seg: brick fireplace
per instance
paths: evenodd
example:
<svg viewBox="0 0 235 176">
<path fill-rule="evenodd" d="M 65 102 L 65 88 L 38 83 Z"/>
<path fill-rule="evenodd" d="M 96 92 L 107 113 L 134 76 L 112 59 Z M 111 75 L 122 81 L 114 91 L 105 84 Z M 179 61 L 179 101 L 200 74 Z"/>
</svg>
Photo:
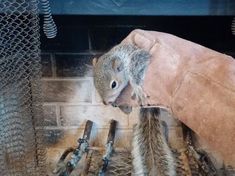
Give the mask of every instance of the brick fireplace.
<svg viewBox="0 0 235 176">
<path fill-rule="evenodd" d="M 49 170 L 53 170 L 55 163 L 66 148 L 71 147 L 76 147 L 78 138 L 82 135 L 86 119 L 92 120 L 95 124 L 92 134 L 91 145 L 97 147 L 104 147 L 108 131 L 109 122 L 112 118 L 118 121 L 118 128 L 115 143 L 116 148 L 130 147 L 130 142 L 132 134 L 132 128 L 136 121 L 137 109 L 129 115 L 123 114 L 119 109 L 103 105 L 94 87 L 92 77 L 92 73 L 90 69 L 87 65 L 91 65 L 93 57 L 100 55 L 119 42 L 131 31 L 136 28 L 155 30 L 171 33 L 216 50 L 233 55 L 234 51 L 233 45 L 235 41 L 235 37 L 231 35 L 230 28 L 232 17 L 169 17 L 165 16 L 159 17 L 144 16 L 140 17 L 136 16 L 55 16 L 55 21 L 58 27 L 58 36 L 54 39 L 47 39 L 42 35 L 42 41 L 41 45 L 42 51 L 42 67 L 43 77 L 42 82 L 44 101 L 43 106 L 46 123 L 46 138 L 48 154 Z M 183 144 L 183 134 L 180 123 L 163 110 L 161 116 L 162 120 L 166 122 L 168 129 L 168 134 L 169 142 L 172 148 L 181 148 Z M 216 153 L 209 149 L 204 142 L 200 140 L 199 143 L 204 150 L 213 155 L 213 160 L 218 168 L 222 167 L 222 161 L 216 157 Z"/>
</svg>

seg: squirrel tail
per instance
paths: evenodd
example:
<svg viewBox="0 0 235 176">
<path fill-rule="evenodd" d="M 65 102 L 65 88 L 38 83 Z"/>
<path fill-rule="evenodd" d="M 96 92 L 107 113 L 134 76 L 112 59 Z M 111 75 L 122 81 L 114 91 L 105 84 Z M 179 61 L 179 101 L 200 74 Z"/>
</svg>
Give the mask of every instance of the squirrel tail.
<svg viewBox="0 0 235 176">
<path fill-rule="evenodd" d="M 175 176 L 176 174 L 175 164 L 173 155 L 167 143 L 164 135 L 162 131 L 161 123 L 159 119 L 160 112 L 160 108 L 141 108 L 139 116 L 139 120 L 138 124 L 134 127 L 133 148 L 132 154 L 133 156 L 133 161 L 134 171 L 135 175 L 148 175 L 152 176 L 156 175 L 163 176 Z"/>
</svg>

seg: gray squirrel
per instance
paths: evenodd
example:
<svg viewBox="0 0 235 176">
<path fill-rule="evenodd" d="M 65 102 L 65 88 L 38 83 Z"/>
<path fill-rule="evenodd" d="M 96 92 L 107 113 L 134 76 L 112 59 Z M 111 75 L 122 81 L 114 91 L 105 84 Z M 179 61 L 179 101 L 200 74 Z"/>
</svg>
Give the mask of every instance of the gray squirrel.
<svg viewBox="0 0 235 176">
<path fill-rule="evenodd" d="M 175 159 L 171 150 L 166 140 L 164 133 L 162 124 L 160 118 L 160 108 L 141 108 L 140 110 L 138 122 L 134 127 L 134 131 L 132 143 L 133 148 L 132 152 L 133 160 L 132 162 L 133 164 L 134 175 L 137 176 L 176 176 L 176 170 Z"/>
<path fill-rule="evenodd" d="M 110 104 L 115 105 L 115 101 L 127 85 L 130 84 L 133 90 L 132 95 L 132 99 L 136 99 L 140 105 L 144 103 L 146 96 L 141 87 L 143 83 L 145 73 L 148 65 L 150 61 L 150 55 L 148 52 L 133 45 L 127 44 L 119 44 L 111 49 L 111 50 L 103 55 L 98 59 L 93 59 L 94 84 L 105 105 Z M 131 110 L 130 107 L 124 105 L 119 108 L 124 112 L 128 114 Z"/>
<path fill-rule="evenodd" d="M 137 100 L 139 104 L 144 104 L 146 99 L 146 95 L 141 87 L 143 83 L 146 71 L 150 61 L 151 56 L 148 52 L 133 45 L 127 44 L 119 44 L 103 55 L 98 59 L 93 59 L 94 84 L 103 101 L 104 104 L 111 104 L 115 106 L 115 101 L 126 87 L 127 87 L 129 83 L 133 91 L 131 95 L 132 98 Z M 134 157 L 135 175 L 149 175 L 148 170 L 153 176 L 155 172 L 161 175 L 175 176 L 175 172 L 174 159 L 161 130 L 161 125 L 158 118 L 159 114 L 159 108 L 141 108 L 140 115 L 140 121 L 134 129 L 134 135 L 133 144 L 135 149 L 132 153 Z M 126 113 L 130 107 L 125 105 L 119 108 Z M 148 155 L 144 155 L 146 151 L 150 152 Z M 141 146 L 141 150 L 137 150 L 139 146 Z M 146 161 L 140 162 L 143 158 Z M 147 143 L 143 143 L 144 140 Z M 153 156 L 151 152 L 155 154 Z M 155 139 L 151 140 L 148 139 Z"/>
</svg>

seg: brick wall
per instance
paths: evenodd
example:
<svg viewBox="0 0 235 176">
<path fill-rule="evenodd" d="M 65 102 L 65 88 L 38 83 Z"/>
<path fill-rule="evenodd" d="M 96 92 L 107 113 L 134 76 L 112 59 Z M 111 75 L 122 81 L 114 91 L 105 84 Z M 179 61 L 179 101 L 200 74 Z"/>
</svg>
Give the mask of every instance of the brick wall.
<svg viewBox="0 0 235 176">
<path fill-rule="evenodd" d="M 197 19 L 189 20 L 184 19 L 184 24 L 190 24 L 186 33 L 181 32 L 178 25 L 173 25 L 175 20 L 170 18 L 168 25 L 160 25 L 156 22 L 163 22 L 164 20 L 159 18 L 153 19 L 156 21 L 150 21 L 154 18 L 143 18 L 138 17 L 139 19 L 127 17 L 126 18 L 120 17 L 72 17 L 54 17 L 58 27 L 58 36 L 54 39 L 46 40 L 42 33 L 42 66 L 43 77 L 42 82 L 44 102 L 43 106 L 46 123 L 46 138 L 48 153 L 49 170 L 52 170 L 61 153 L 68 147 L 75 147 L 77 144 L 77 139 L 82 135 L 84 127 L 85 121 L 89 119 L 95 123 L 92 132 L 91 145 L 98 147 L 103 147 L 106 140 L 110 120 L 114 119 L 118 121 L 118 127 L 115 144 L 116 147 L 130 147 L 130 141 L 132 134 L 132 128 L 135 123 L 138 110 L 136 109 L 129 115 L 123 114 L 119 109 L 108 106 L 102 104 L 93 84 L 91 71 L 87 65 L 91 65 L 92 58 L 103 53 L 105 51 L 122 40 L 129 32 L 136 28 L 154 29 L 177 34 L 180 36 L 202 44 L 209 41 L 200 39 L 195 36 L 186 35 L 191 32 L 198 34 L 192 26 Z M 168 134 L 170 145 L 174 148 L 182 148 L 183 133 L 179 122 L 178 122 L 166 112 L 162 111 L 161 119 L 166 122 L 168 129 Z M 213 48 L 219 47 L 220 43 L 214 41 L 217 36 L 213 38 L 209 36 Z M 210 153 L 214 153 L 203 144 L 206 142 L 200 141 L 202 146 Z M 225 47 L 223 41 L 221 41 L 221 46 Z M 219 168 L 222 162 L 217 162 Z M 211 25 L 205 23 L 204 27 Z M 176 30 L 172 30 L 172 26 L 174 26 Z M 206 32 L 200 32 L 205 36 Z M 210 44 L 205 43 L 205 45 L 210 46 Z"/>
<path fill-rule="evenodd" d="M 85 121 L 89 119 L 95 123 L 92 133 L 92 145 L 99 147 L 103 147 L 105 143 L 107 134 L 108 134 L 109 122 L 112 118 L 118 121 L 118 127 L 115 146 L 118 147 L 130 147 L 130 141 L 132 133 L 132 128 L 136 121 L 138 109 L 136 109 L 130 115 L 126 115 L 117 108 L 113 108 L 112 106 L 104 106 L 101 102 L 99 96 L 94 87 L 91 73 L 85 64 L 90 64 L 94 54 L 88 53 L 42 53 L 43 75 L 42 83 L 44 101 L 43 106 L 46 125 L 46 139 L 48 147 L 50 163 L 53 165 L 65 148 L 73 146 L 75 148 L 77 139 L 81 137 L 84 127 Z M 170 136 L 178 136 L 174 133 L 177 131 L 177 123 L 165 112 L 163 112 L 163 118 L 170 126 Z"/>
<path fill-rule="evenodd" d="M 85 123 L 88 119 L 94 121 L 94 127 L 92 132 L 91 145 L 98 147 L 104 147 L 109 127 L 109 122 L 112 118 L 118 121 L 118 127 L 116 136 L 115 147 L 120 148 L 130 148 L 132 132 L 132 128 L 136 121 L 138 109 L 136 109 L 130 115 L 126 115 L 117 108 L 114 108 L 110 106 L 104 106 L 101 102 L 99 96 L 94 88 L 91 70 L 86 66 L 91 64 L 93 57 L 102 53 L 101 49 L 105 50 L 105 46 L 98 46 L 98 45 L 86 50 L 81 50 L 81 52 L 73 52 L 47 51 L 42 53 L 42 66 L 43 76 L 42 83 L 44 103 L 43 104 L 44 113 L 46 124 L 46 139 L 48 150 L 48 156 L 49 168 L 51 171 L 61 153 L 68 147 L 75 147 L 77 144 L 77 140 L 83 133 Z M 163 113 L 164 119 L 170 123 L 169 132 L 173 138 L 179 134 L 176 135 L 175 130 L 179 133 L 176 127 L 177 123 L 172 120 L 172 118 L 165 118 L 169 116 L 164 111 Z M 124 28 L 126 31 L 126 36 L 132 29 L 128 28 Z M 117 30 L 116 27 L 110 35 L 114 36 Z M 92 39 L 88 34 L 87 36 L 88 44 Z M 121 41 L 122 36 L 117 36 Z M 111 27 L 108 31 L 112 31 Z M 99 40 L 103 40 L 101 36 Z M 103 41 L 95 41 L 101 43 Z M 106 37 L 109 37 L 106 32 Z M 178 145 L 177 143 L 172 145 Z M 119 32 L 116 33 L 120 35 Z"/>
</svg>

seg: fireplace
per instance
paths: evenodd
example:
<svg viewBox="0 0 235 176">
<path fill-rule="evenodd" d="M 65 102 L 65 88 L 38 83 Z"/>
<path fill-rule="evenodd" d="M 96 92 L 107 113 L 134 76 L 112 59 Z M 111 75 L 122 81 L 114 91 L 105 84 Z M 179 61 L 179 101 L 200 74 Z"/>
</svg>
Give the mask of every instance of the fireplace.
<svg viewBox="0 0 235 176">
<path fill-rule="evenodd" d="M 125 9 L 126 1 L 114 1 L 111 7 L 101 1 L 93 4 L 89 2 L 82 1 L 79 3 L 72 1 L 51 2 L 54 21 L 56 23 L 58 32 L 56 37 L 52 39 L 47 39 L 42 30 L 43 22 L 43 15 L 40 13 L 40 49 L 42 78 L 40 78 L 34 73 L 33 78 L 38 81 L 34 86 L 41 84 L 42 106 L 43 114 L 45 121 L 43 130 L 44 134 L 43 144 L 47 151 L 46 158 L 47 174 L 51 176 L 60 157 L 65 150 L 70 147 L 76 148 L 78 144 L 77 141 L 82 135 L 84 131 L 86 121 L 90 119 L 93 123 L 90 141 L 90 146 L 100 151 L 104 150 L 108 134 L 110 120 L 113 119 L 118 122 L 114 146 L 117 151 L 125 149 L 129 151 L 131 150 L 132 129 L 137 120 L 138 109 L 134 109 L 133 113 L 126 115 L 122 113 L 119 109 L 103 105 L 100 98 L 93 85 L 93 77 L 91 67 L 93 58 L 99 56 L 108 50 L 113 46 L 121 42 L 132 30 L 137 29 L 153 30 L 170 33 L 218 51 L 235 57 L 235 48 L 234 50 L 235 37 L 231 31 L 231 26 L 234 13 L 234 3 L 229 1 L 218 1 L 214 4 L 208 0 L 202 7 L 195 1 L 191 5 L 189 9 L 176 3 L 167 10 L 161 10 L 171 4 L 170 2 L 166 3 L 160 2 L 163 7 L 157 6 L 155 2 L 151 1 L 154 6 L 146 5 L 145 7 L 143 2 L 139 0 L 137 3 L 138 7 L 136 11 L 132 9 Z M 185 137 L 184 134 L 185 127 L 182 128 L 182 124 L 173 118 L 166 110 L 161 110 L 161 118 L 166 128 L 165 133 L 168 139 L 169 144 L 173 150 L 183 150 Z M 206 143 L 193 134 L 193 139 L 198 147 L 207 152 L 219 173 L 225 173 L 223 162 L 206 144 Z M 109 6 L 114 11 L 106 11 Z M 94 10 L 100 3 L 100 8 Z M 149 7 L 149 11 L 144 9 Z M 117 14 L 117 9 L 121 9 Z M 142 4 L 145 8 L 141 8 Z M 157 13 L 154 9 L 158 9 Z"/>
<path fill-rule="evenodd" d="M 43 92 L 44 96 L 44 111 L 47 124 L 47 135 L 49 160 L 51 167 L 61 153 L 65 148 L 76 144 L 76 139 L 82 131 L 86 119 L 94 121 L 96 125 L 96 133 L 92 138 L 92 145 L 98 147 L 102 148 L 106 139 L 102 137 L 108 134 L 108 121 L 115 118 L 118 122 L 117 138 L 114 145 L 118 148 L 126 147 L 132 145 L 127 141 L 131 141 L 132 129 L 136 121 L 137 112 L 129 115 L 125 115 L 116 108 L 104 106 L 101 102 L 92 82 L 92 74 L 87 66 L 92 64 L 92 58 L 100 55 L 112 47 L 120 42 L 134 29 L 138 28 L 143 29 L 160 31 L 174 34 L 181 37 L 227 54 L 234 55 L 233 43 L 235 42 L 235 38 L 231 33 L 230 29 L 232 18 L 231 16 L 111 16 L 67 15 L 69 16 L 57 15 L 54 18 L 58 27 L 58 36 L 54 39 L 48 40 L 42 35 Z M 183 144 L 183 132 L 180 123 L 163 111 L 162 119 L 167 122 L 169 142 L 173 148 L 180 148 Z M 216 158 L 216 154 L 208 148 L 204 141 L 199 141 L 202 148 L 212 155 L 217 168 L 223 168 L 222 161 Z"/>
</svg>

